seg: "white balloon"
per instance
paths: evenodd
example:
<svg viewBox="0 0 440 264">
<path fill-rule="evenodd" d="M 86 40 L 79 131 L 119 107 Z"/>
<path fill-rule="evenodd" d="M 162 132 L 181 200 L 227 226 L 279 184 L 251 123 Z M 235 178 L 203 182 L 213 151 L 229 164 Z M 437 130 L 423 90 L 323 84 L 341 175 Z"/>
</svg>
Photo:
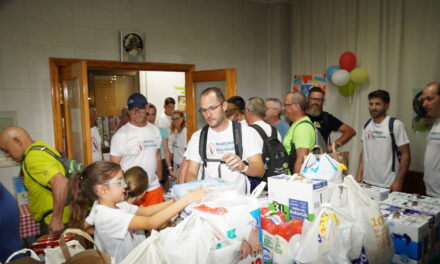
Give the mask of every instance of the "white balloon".
<svg viewBox="0 0 440 264">
<path fill-rule="evenodd" d="M 350 79 L 350 74 L 347 70 L 341 69 L 339 69 L 334 72 L 331 78 L 331 82 L 336 86 L 342 86 L 347 85 Z"/>
</svg>

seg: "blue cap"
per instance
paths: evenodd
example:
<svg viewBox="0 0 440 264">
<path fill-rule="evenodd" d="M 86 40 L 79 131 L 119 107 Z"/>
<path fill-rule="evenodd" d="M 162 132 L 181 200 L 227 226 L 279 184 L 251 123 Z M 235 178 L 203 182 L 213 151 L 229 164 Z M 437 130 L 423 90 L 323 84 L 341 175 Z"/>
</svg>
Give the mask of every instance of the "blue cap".
<svg viewBox="0 0 440 264">
<path fill-rule="evenodd" d="M 127 105 L 129 110 L 133 108 L 141 108 L 139 109 L 145 108 L 145 107 L 147 104 L 147 100 L 145 96 L 139 93 L 135 93 L 129 96 L 131 97 L 128 98 Z"/>
</svg>

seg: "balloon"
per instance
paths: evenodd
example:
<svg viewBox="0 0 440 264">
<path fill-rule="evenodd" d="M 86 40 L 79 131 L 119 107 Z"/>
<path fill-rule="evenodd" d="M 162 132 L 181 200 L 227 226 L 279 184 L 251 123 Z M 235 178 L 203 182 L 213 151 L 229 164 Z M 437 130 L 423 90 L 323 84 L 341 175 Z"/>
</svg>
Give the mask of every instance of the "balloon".
<svg viewBox="0 0 440 264">
<path fill-rule="evenodd" d="M 361 83 L 367 80 L 368 78 L 368 74 L 365 68 L 359 67 L 354 69 L 350 72 L 351 80 L 356 83 Z"/>
<path fill-rule="evenodd" d="M 326 72 L 326 77 L 327 77 L 330 82 L 331 80 L 331 78 L 333 74 L 336 70 L 340 69 L 338 65 L 333 65 L 329 67 Z"/>
<path fill-rule="evenodd" d="M 350 81 L 349 83 L 344 86 L 339 87 L 339 93 L 342 95 L 346 97 L 350 96 L 354 93 L 356 88 L 356 84 L 354 82 Z"/>
<path fill-rule="evenodd" d="M 347 71 L 342 69 L 338 69 L 340 70 L 337 70 L 333 73 L 331 81 L 335 86 L 343 86 L 347 84 L 349 82 L 350 78 L 350 73 Z"/>
<path fill-rule="evenodd" d="M 345 52 L 340 56 L 339 63 L 340 68 L 345 70 L 350 71 L 354 69 L 356 65 L 356 55 L 352 52 Z"/>
</svg>

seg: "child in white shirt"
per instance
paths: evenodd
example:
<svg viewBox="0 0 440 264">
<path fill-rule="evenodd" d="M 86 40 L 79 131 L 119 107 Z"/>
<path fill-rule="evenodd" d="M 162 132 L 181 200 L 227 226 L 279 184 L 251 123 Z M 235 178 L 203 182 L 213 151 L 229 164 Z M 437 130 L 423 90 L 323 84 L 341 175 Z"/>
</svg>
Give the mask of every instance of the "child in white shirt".
<svg viewBox="0 0 440 264">
<path fill-rule="evenodd" d="M 103 251 L 115 258 L 117 264 L 121 262 L 130 252 L 134 248 L 145 239 L 143 230 L 150 229 L 156 229 L 168 221 L 175 215 L 189 204 L 200 200 L 207 192 L 207 190 L 198 189 L 191 192 L 177 201 L 170 200 L 162 203 L 147 207 L 140 207 L 130 204 L 125 201 L 126 195 L 126 187 L 123 172 L 118 164 L 107 161 L 98 161 L 86 167 L 84 171 L 80 174 L 75 175 L 72 181 L 71 220 L 71 226 L 88 228 L 91 224 L 95 229 L 95 244 L 98 249 Z M 87 217 L 88 209 L 94 200 L 93 208 Z"/>
</svg>

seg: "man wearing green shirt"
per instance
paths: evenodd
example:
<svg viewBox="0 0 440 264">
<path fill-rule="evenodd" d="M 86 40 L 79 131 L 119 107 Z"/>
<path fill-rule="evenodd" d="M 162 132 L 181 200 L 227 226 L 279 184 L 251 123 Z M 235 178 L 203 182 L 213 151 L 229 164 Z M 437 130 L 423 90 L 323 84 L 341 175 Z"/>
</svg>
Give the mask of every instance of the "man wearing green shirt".
<svg viewBox="0 0 440 264">
<path fill-rule="evenodd" d="M 312 150 L 315 143 L 315 129 L 309 117 L 305 113 L 307 106 L 307 100 L 305 95 L 300 92 L 290 92 L 284 96 L 283 103 L 284 115 L 291 120 L 292 124 L 287 133 L 283 141 L 283 144 L 290 156 L 291 151 L 295 151 L 296 155 L 296 160 L 294 161 L 293 168 L 289 168 L 295 173 L 298 173 L 302 165 L 302 157 L 308 154 Z M 293 145 L 296 149 L 291 149 Z"/>
<path fill-rule="evenodd" d="M 68 180 L 65 176 L 65 170 L 62 164 L 49 154 L 44 151 L 36 150 L 30 150 L 32 146 L 42 146 L 47 148 L 56 154 L 60 154 L 58 152 L 43 141 L 34 141 L 25 129 L 19 127 L 12 126 L 4 129 L 0 134 L 0 149 L 5 153 L 6 157 L 10 157 L 15 161 L 22 164 L 24 176 L 24 183 L 29 193 L 29 207 L 34 219 L 42 224 L 41 228 L 42 234 L 48 233 L 52 236 L 58 236 L 64 231 L 64 223 L 67 223 L 69 218 L 69 208 L 65 206 L 68 190 Z"/>
</svg>

